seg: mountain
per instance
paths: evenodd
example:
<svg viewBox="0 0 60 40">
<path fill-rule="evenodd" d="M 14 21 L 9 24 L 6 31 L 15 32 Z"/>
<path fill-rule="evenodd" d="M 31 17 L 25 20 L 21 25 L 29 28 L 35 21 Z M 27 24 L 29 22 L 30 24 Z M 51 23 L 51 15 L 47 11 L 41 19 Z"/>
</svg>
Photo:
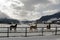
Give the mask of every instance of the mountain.
<svg viewBox="0 0 60 40">
<path fill-rule="evenodd" d="M 47 21 L 51 19 L 55 19 L 53 18 L 59 19 L 60 17 L 60 12 L 58 12 L 52 15 L 49 15 L 43 16 L 39 19 L 37 20 L 38 22 Z"/>
<path fill-rule="evenodd" d="M 28 21 L 20 21 L 24 24 L 26 24 L 31 23 L 36 21 L 30 21 L 26 20 Z"/>
<path fill-rule="evenodd" d="M 19 20 L 10 18 L 9 16 L 0 11 L 0 23 L 4 23 L 8 24 L 13 23 L 20 23 L 20 21 Z"/>
<path fill-rule="evenodd" d="M 10 23 L 17 24 L 15 23 L 19 24 L 21 22 L 19 20 L 15 19 L 10 19 L 2 18 L 4 19 L 0 19 L 0 23 L 1 23 L 5 24 L 3 23 L 8 24 L 12 24 Z"/>
</svg>

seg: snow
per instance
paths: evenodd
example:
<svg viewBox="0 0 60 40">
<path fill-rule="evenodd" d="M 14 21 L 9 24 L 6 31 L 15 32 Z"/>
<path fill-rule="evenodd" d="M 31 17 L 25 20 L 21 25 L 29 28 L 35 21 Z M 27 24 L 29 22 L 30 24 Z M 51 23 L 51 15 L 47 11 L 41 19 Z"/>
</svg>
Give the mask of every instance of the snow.
<svg viewBox="0 0 60 40">
<path fill-rule="evenodd" d="M 38 33 L 30 33 L 26 34 L 28 35 L 28 37 L 24 37 L 25 35 L 25 33 L 15 33 L 10 33 L 9 36 L 16 36 L 18 37 L 0 37 L 0 40 L 60 40 L 60 35 L 55 35 L 55 32 L 51 33 L 53 32 L 44 32 L 42 37 L 41 34 L 43 33 L 40 32 Z M 22 25 L 18 25 L 18 27 L 20 27 L 20 26 L 23 27 L 29 27 L 29 25 L 23 24 Z M 8 27 L 11 25 L 1 24 L 3 25 L 0 24 L 1 27 Z M 6 29 L 2 28 L 2 30 L 0 27 L 0 32 L 3 31 L 4 32 L 5 31 L 6 32 L 8 30 L 5 28 Z M 46 25 L 45 24 L 41 25 L 43 24 L 38 24 L 38 28 L 39 26 L 42 27 L 46 27 Z M 6 36 L 7 34 L 8 33 L 0 33 L 0 36 Z M 60 25 L 53 25 L 55 24 L 51 25 L 51 26 L 55 27 L 58 26 L 59 28 Z M 17 28 L 19 29 L 16 30 L 19 32 L 20 29 L 20 31 L 21 32 L 23 32 L 21 30 L 25 31 L 22 29 Z M 57 33 L 60 34 L 60 32 Z M 53 30 L 55 30 L 54 28 Z M 6 26 L 4 26 L 4 25 L 5 25 Z M 13 32 L 13 31 L 12 30 L 12 32 Z M 18 35 L 16 35 L 16 34 L 17 34 Z"/>
<path fill-rule="evenodd" d="M 60 40 L 60 35 L 51 35 L 49 36 L 40 36 L 28 37 L 11 37 L 7 38 L 9 37 L 5 38 L 7 37 L 1 38 L 0 39 L 1 40 Z"/>
</svg>

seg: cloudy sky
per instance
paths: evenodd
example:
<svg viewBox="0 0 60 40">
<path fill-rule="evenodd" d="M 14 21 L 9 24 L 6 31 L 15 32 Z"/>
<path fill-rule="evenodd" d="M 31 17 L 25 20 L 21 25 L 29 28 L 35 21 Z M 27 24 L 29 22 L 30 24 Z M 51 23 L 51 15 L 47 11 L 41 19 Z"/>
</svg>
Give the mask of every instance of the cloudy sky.
<svg viewBox="0 0 60 40">
<path fill-rule="evenodd" d="M 15 19 L 22 20 L 35 20 L 41 18 L 43 16 L 47 15 L 51 15 L 59 11 L 60 11 L 60 0 L 0 0 L 0 11 L 4 13 L 10 17 Z"/>
</svg>

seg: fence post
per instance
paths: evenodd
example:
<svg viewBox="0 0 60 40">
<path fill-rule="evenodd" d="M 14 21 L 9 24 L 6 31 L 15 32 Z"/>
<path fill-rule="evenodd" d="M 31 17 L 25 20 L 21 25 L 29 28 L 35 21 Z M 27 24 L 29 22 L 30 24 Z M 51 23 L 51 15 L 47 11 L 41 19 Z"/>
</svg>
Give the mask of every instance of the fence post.
<svg viewBox="0 0 60 40">
<path fill-rule="evenodd" d="M 42 26 L 42 37 L 43 35 L 43 30 L 44 28 Z"/>
<path fill-rule="evenodd" d="M 7 37 L 9 37 L 9 27 L 7 27 Z"/>
<path fill-rule="evenodd" d="M 55 35 L 57 35 L 57 28 L 56 26 Z"/>
<path fill-rule="evenodd" d="M 27 37 L 27 26 L 25 29 L 25 37 Z"/>
</svg>

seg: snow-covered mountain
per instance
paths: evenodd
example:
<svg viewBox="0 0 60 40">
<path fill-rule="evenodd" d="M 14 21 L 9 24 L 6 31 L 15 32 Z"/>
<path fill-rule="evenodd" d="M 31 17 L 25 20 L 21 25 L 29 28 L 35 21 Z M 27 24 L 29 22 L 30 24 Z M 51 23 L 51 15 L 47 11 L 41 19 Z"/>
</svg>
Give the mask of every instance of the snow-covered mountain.
<svg viewBox="0 0 60 40">
<path fill-rule="evenodd" d="M 8 24 L 12 22 L 15 23 L 19 23 L 19 20 L 10 18 L 9 16 L 0 11 L 0 23 L 7 23 Z"/>
<path fill-rule="evenodd" d="M 52 15 L 49 15 L 43 16 L 39 19 L 37 20 L 38 22 L 47 21 L 57 20 L 58 19 L 59 21 L 60 17 L 60 12 L 58 12 Z"/>
</svg>

